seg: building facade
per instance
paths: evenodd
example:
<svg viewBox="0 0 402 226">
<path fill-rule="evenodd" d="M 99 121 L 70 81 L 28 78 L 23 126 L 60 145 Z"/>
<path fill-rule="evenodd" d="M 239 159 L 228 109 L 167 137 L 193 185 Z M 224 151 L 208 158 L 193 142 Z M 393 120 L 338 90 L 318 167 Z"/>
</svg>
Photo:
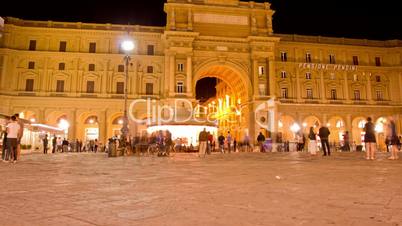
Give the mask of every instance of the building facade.
<svg viewBox="0 0 402 226">
<path fill-rule="evenodd" d="M 0 113 L 8 114 L 23 112 L 26 119 L 33 118 L 42 123 L 57 125 L 63 119 L 69 122 L 68 133 L 69 138 L 89 139 L 95 137 L 103 141 L 119 132 L 122 123 L 125 76 L 124 54 L 119 46 L 127 38 L 134 40 L 136 48 L 131 56 L 128 72 L 128 97 L 130 102 L 150 98 L 149 102 L 140 102 L 130 107 L 130 114 L 138 119 L 148 119 L 156 115 L 148 111 L 156 106 L 173 106 L 188 103 L 195 105 L 195 88 L 198 80 L 208 77 L 218 78 L 230 89 L 231 99 L 236 100 L 236 105 L 241 111 L 239 118 L 241 124 L 235 127 L 239 135 L 249 134 L 252 140 L 259 131 L 273 134 L 280 133 L 286 139 L 292 139 L 295 133 L 289 129 L 295 124 L 306 130 L 311 126 L 328 125 L 333 132 L 330 139 L 338 142 L 343 131 L 351 131 L 353 140 L 360 144 L 364 119 L 370 115 L 378 124 L 378 137 L 383 136 L 383 125 L 390 115 L 396 119 L 399 134 L 402 127 L 402 40 L 381 41 L 275 34 L 272 25 L 273 11 L 268 3 L 243 2 L 236 0 L 168 0 L 164 9 L 167 15 L 166 27 L 133 26 L 109 24 L 98 24 L 43 21 L 30 21 L 6 17 L 0 48 Z M 130 121 L 130 129 L 132 134 L 147 128 L 145 123 Z"/>
</svg>

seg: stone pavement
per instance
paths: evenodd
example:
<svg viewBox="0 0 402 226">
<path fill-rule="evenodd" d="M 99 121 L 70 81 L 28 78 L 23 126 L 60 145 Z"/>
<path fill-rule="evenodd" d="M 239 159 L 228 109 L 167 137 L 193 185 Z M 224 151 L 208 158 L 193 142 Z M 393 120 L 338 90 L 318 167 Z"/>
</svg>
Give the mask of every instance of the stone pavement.
<svg viewBox="0 0 402 226">
<path fill-rule="evenodd" d="M 161 225 L 183 226 L 214 225 L 246 226 L 272 225 L 402 225 L 402 160 L 396 161 L 386 160 L 386 154 L 381 154 L 379 160 L 371 161 L 364 160 L 364 153 L 337 153 L 333 156 L 313 158 L 304 153 L 273 153 L 265 154 L 257 153 L 215 154 L 199 160 L 194 154 L 178 154 L 170 158 L 146 157 L 124 157 L 108 159 L 104 154 L 59 154 L 46 156 L 39 154 L 24 155 L 23 160 L 16 164 L 0 163 L 0 225 L 10 226 L 29 225 L 72 225 L 76 226 L 99 225 L 142 225 L 146 226 Z"/>
</svg>

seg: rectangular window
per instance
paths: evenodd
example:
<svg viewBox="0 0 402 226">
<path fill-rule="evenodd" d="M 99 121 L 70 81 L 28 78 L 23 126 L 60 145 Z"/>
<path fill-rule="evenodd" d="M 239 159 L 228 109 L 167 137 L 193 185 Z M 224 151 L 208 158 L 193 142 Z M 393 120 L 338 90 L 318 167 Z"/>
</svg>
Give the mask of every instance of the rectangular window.
<svg viewBox="0 0 402 226">
<path fill-rule="evenodd" d="M 376 93 L 376 98 L 378 101 L 382 101 L 383 99 L 383 92 L 381 90 L 377 90 Z"/>
<path fill-rule="evenodd" d="M 311 63 L 312 61 L 311 57 L 311 53 L 306 53 L 306 63 Z"/>
<path fill-rule="evenodd" d="M 311 80 L 312 78 L 311 73 L 309 72 L 306 73 L 306 78 L 307 80 Z"/>
<path fill-rule="evenodd" d="M 266 94 L 266 85 L 264 84 L 259 84 L 259 92 L 260 96 L 265 96 Z"/>
<path fill-rule="evenodd" d="M 285 71 L 281 71 L 281 77 L 282 79 L 286 79 L 287 77 L 287 72 Z"/>
<path fill-rule="evenodd" d="M 307 89 L 306 92 L 308 100 L 309 99 L 313 99 L 313 93 L 312 89 Z"/>
<path fill-rule="evenodd" d="M 184 64 L 183 63 L 179 63 L 177 66 L 178 73 L 179 72 L 183 72 L 184 70 Z"/>
<path fill-rule="evenodd" d="M 118 72 L 125 72 L 125 66 L 123 65 L 118 65 Z"/>
<path fill-rule="evenodd" d="M 88 71 L 95 71 L 95 64 L 89 64 L 88 67 Z"/>
<path fill-rule="evenodd" d="M 30 40 L 29 45 L 29 50 L 31 51 L 35 51 L 36 49 L 36 40 Z"/>
<path fill-rule="evenodd" d="M 332 64 L 336 64 L 335 54 L 334 56 L 334 54 L 330 54 L 329 57 L 329 63 Z"/>
<path fill-rule="evenodd" d="M 154 55 L 155 54 L 154 49 L 154 45 L 148 45 L 147 48 L 147 55 Z"/>
<path fill-rule="evenodd" d="M 146 83 L 146 95 L 153 95 L 153 83 Z"/>
<path fill-rule="evenodd" d="M 332 100 L 336 100 L 337 98 L 337 94 L 336 89 L 331 89 L 331 98 Z"/>
<path fill-rule="evenodd" d="M 182 82 L 177 82 L 177 93 L 183 93 L 184 91 L 184 83 Z"/>
<path fill-rule="evenodd" d="M 94 42 L 90 42 L 89 45 L 89 53 L 96 53 L 96 43 Z"/>
<path fill-rule="evenodd" d="M 35 62 L 31 61 L 29 62 L 28 63 L 28 69 L 35 69 Z"/>
<path fill-rule="evenodd" d="M 378 74 L 376 77 L 375 75 L 376 82 L 381 82 L 381 78 Z"/>
<path fill-rule="evenodd" d="M 381 66 L 381 58 L 379 57 L 375 57 L 375 62 L 376 66 L 379 66 L 377 67 Z"/>
<path fill-rule="evenodd" d="M 287 62 L 287 52 L 281 52 L 281 61 L 283 62 Z"/>
<path fill-rule="evenodd" d="M 265 67 L 263 66 L 259 66 L 258 69 L 259 76 L 261 76 L 265 74 Z"/>
<path fill-rule="evenodd" d="M 26 82 L 25 91 L 29 92 L 33 92 L 34 86 L 34 79 L 27 79 Z"/>
<path fill-rule="evenodd" d="M 360 90 L 354 90 L 354 100 L 360 100 L 361 99 L 360 94 Z"/>
<path fill-rule="evenodd" d="M 119 94 L 124 94 L 124 82 L 117 82 L 116 85 L 116 93 Z"/>
<path fill-rule="evenodd" d="M 56 87 L 56 92 L 64 92 L 64 80 L 57 80 Z"/>
<path fill-rule="evenodd" d="M 286 88 L 282 88 L 281 91 L 281 97 L 285 99 L 289 98 L 288 97 L 288 89 Z"/>
<path fill-rule="evenodd" d="M 353 65 L 359 65 L 359 60 L 358 56 L 353 56 Z"/>
<path fill-rule="evenodd" d="M 147 73 L 153 73 L 154 71 L 154 70 L 153 66 L 148 66 L 147 69 Z"/>
<path fill-rule="evenodd" d="M 95 82 L 93 81 L 87 81 L 87 85 L 86 89 L 87 87 L 86 92 L 89 93 L 94 93 L 95 91 Z"/>
<path fill-rule="evenodd" d="M 59 52 L 66 52 L 66 50 L 67 42 L 65 41 L 60 41 L 59 48 Z"/>
<path fill-rule="evenodd" d="M 353 76 L 353 81 L 355 81 L 355 82 L 359 80 L 358 77 L 357 73 L 356 75 L 355 73 Z"/>
<path fill-rule="evenodd" d="M 61 70 L 65 70 L 65 63 L 59 63 L 58 69 Z"/>
</svg>

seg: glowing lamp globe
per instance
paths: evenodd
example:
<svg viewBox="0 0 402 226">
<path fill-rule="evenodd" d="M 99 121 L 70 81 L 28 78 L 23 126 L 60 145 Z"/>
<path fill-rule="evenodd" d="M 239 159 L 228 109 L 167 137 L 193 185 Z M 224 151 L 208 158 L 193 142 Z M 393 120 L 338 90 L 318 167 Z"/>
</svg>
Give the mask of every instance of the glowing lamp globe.
<svg viewBox="0 0 402 226">
<path fill-rule="evenodd" d="M 126 40 L 122 42 L 121 46 L 122 50 L 124 50 L 126 52 L 131 52 L 135 47 L 134 42 L 130 40 Z"/>
</svg>

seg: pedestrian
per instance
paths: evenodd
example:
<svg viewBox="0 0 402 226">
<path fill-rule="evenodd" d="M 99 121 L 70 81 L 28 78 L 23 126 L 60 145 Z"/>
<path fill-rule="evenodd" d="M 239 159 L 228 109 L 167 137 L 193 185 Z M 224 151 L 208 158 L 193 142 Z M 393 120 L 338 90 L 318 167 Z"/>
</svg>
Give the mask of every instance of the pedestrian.
<svg viewBox="0 0 402 226">
<path fill-rule="evenodd" d="M 220 149 L 222 154 L 224 154 L 225 150 L 224 152 L 224 149 L 225 138 L 222 133 L 218 138 L 218 141 Z"/>
<path fill-rule="evenodd" d="M 20 127 L 18 135 L 19 137 L 17 139 L 17 156 L 18 160 L 20 158 L 21 150 L 21 142 L 24 132 L 24 122 L 19 118 L 19 114 L 17 113 L 13 116 L 15 116 Z"/>
<path fill-rule="evenodd" d="M 7 156 L 8 157 L 7 139 L 7 129 L 6 129 L 2 131 L 1 136 L 3 140 L 2 143 L 2 159 L 3 161 L 7 161 L 9 159 L 5 157 Z"/>
<path fill-rule="evenodd" d="M 208 132 L 208 154 L 211 154 L 214 150 L 213 144 L 214 140 L 213 136 L 212 134 Z"/>
<path fill-rule="evenodd" d="M 226 139 L 227 144 L 228 152 L 231 153 L 231 149 L 232 137 L 230 133 L 230 131 L 229 131 L 227 136 Z"/>
<path fill-rule="evenodd" d="M 250 138 L 248 134 L 246 134 L 244 138 L 244 145 L 246 148 L 246 152 L 249 152 L 250 148 L 251 148 L 250 143 Z"/>
<path fill-rule="evenodd" d="M 260 132 L 257 138 L 257 141 L 260 148 L 260 152 L 264 152 L 264 147 L 263 145 L 266 138 L 265 137 L 262 133 L 263 132 Z"/>
<path fill-rule="evenodd" d="M 63 143 L 63 139 L 62 141 L 61 137 L 58 137 L 57 142 L 57 147 L 56 152 L 60 152 L 63 151 L 62 147 Z"/>
<path fill-rule="evenodd" d="M 319 136 L 321 141 L 323 152 L 323 156 L 329 156 L 331 155 L 329 143 L 329 137 L 330 133 L 329 129 L 325 126 L 322 126 L 319 130 Z"/>
<path fill-rule="evenodd" d="M 399 159 L 398 152 L 398 143 L 399 139 L 396 132 L 396 125 L 394 120 L 393 117 L 389 117 L 389 122 L 387 126 L 386 135 L 391 145 L 391 156 L 388 158 L 391 160 L 395 160 Z"/>
<path fill-rule="evenodd" d="M 314 128 L 312 127 L 310 127 L 309 135 L 308 138 L 309 138 L 308 151 L 311 155 L 316 156 L 317 154 L 317 142 L 316 135 L 314 131 Z"/>
<path fill-rule="evenodd" d="M 207 147 L 208 137 L 208 132 L 207 134 L 205 127 L 204 129 L 199 135 L 199 157 L 205 157 Z"/>
<path fill-rule="evenodd" d="M 368 116 L 367 121 L 364 127 L 364 131 L 365 133 L 364 138 L 366 153 L 366 159 L 369 160 L 374 160 L 375 158 L 375 148 L 376 142 L 375 131 L 375 127 L 373 123 L 372 122 L 372 118 Z"/>
<path fill-rule="evenodd" d="M 48 136 L 47 133 L 43 139 L 43 146 L 44 154 L 47 154 L 48 150 Z"/>
<path fill-rule="evenodd" d="M 296 134 L 297 146 L 297 151 L 300 152 L 298 151 L 303 151 L 303 135 L 301 131 Z"/>
<path fill-rule="evenodd" d="M 15 115 L 11 117 L 11 121 L 7 126 L 7 146 L 9 149 L 10 154 L 11 156 L 10 163 L 16 163 L 18 158 L 17 147 L 18 149 L 18 140 L 20 136 L 20 125 L 17 121 L 17 117 Z"/>
<path fill-rule="evenodd" d="M 57 139 L 55 133 L 52 139 L 52 153 L 54 154 L 56 151 L 57 143 Z"/>
<path fill-rule="evenodd" d="M 344 146 L 342 148 L 343 151 L 350 151 L 350 141 L 349 132 L 347 131 L 343 134 Z"/>
<path fill-rule="evenodd" d="M 233 149 L 235 153 L 237 150 L 237 141 L 235 137 L 233 143 Z"/>
<path fill-rule="evenodd" d="M 99 145 L 99 141 L 96 139 L 95 138 L 94 145 L 94 152 L 97 153 Z"/>
<path fill-rule="evenodd" d="M 68 148 L 69 144 L 68 140 L 65 138 L 64 138 L 62 142 L 62 152 L 68 152 Z"/>
</svg>

